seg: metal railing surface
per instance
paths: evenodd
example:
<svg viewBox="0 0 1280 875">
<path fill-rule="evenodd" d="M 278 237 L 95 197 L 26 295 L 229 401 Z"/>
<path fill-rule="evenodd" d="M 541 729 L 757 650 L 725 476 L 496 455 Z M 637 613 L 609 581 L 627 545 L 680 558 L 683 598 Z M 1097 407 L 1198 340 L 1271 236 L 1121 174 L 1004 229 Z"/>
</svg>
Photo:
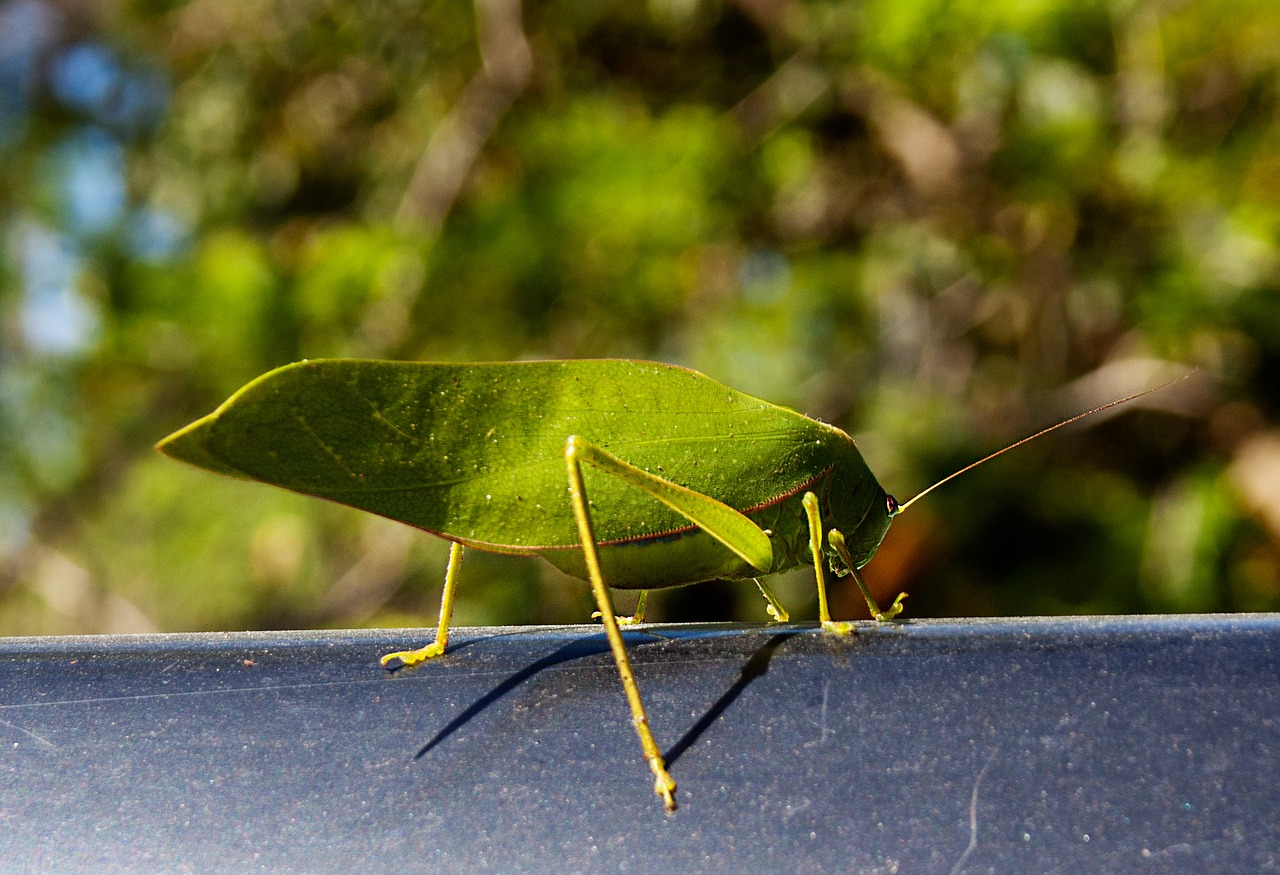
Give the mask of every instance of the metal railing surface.
<svg viewBox="0 0 1280 875">
<path fill-rule="evenodd" d="M 394 872 L 987 872 L 1264 871 L 1280 867 L 1280 615 L 935 621 L 860 625 L 857 635 L 837 639 L 808 626 L 647 626 L 625 633 L 654 729 L 679 785 L 679 812 L 667 816 L 653 794 L 603 634 L 598 627 L 458 629 L 445 657 L 391 676 L 377 665 L 380 653 L 424 640 L 430 632 L 380 631 L 0 639 L 0 867 L 3 871 Z"/>
</svg>

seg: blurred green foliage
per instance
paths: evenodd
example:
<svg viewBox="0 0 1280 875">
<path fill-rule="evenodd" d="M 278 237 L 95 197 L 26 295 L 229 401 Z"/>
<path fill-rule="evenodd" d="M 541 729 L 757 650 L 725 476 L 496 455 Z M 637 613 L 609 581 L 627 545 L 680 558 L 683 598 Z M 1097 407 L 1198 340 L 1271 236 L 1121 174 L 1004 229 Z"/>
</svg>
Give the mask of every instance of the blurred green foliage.
<svg viewBox="0 0 1280 875">
<path fill-rule="evenodd" d="M 302 357 L 349 356 L 450 360 L 621 355 L 673 361 L 847 428 L 885 484 L 902 498 L 997 447 L 1056 419 L 1198 367 L 1196 378 L 1016 452 L 939 490 L 898 521 L 866 576 L 881 592 L 912 591 L 911 615 L 1280 609 L 1280 50 L 1280 7 L 1264 0 L 1037 2 L 654 0 L 645 4 L 442 0 L 435 3 L 226 0 L 89 6 L 13 0 L 0 7 L 0 546 L 0 632 L 5 634 L 431 623 L 447 550 L 435 539 L 356 512 L 183 468 L 152 453 L 153 441 L 209 410 L 259 372 Z M 584 622 L 590 610 L 585 588 L 532 561 L 473 556 L 463 569 L 459 623 Z M 651 606 L 654 619 L 765 618 L 754 589 L 715 584 L 663 593 Z M 799 574 L 778 586 L 798 617 L 812 610 L 812 584 Z M 842 591 L 833 610 L 856 616 L 857 595 Z"/>
</svg>

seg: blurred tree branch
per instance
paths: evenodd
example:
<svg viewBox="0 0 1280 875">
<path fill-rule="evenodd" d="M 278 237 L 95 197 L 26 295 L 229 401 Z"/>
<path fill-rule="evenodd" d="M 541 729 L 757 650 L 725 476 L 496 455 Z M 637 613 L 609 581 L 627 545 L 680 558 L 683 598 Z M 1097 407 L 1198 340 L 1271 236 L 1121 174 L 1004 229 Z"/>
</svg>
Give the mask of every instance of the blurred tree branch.
<svg viewBox="0 0 1280 875">
<path fill-rule="evenodd" d="M 523 29 L 520 0 L 475 0 L 477 38 L 482 65 L 428 142 L 397 210 L 397 223 L 436 230 L 440 227 L 460 192 L 485 142 L 490 138 L 500 120 L 529 82 L 532 70 L 532 53 Z"/>
</svg>

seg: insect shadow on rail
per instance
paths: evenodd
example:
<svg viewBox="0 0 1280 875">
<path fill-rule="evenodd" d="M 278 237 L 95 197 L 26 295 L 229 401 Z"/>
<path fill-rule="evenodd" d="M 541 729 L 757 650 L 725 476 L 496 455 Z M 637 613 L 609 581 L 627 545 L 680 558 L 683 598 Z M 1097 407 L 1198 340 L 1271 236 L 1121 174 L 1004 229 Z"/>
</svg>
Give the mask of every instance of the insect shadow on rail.
<svg viewBox="0 0 1280 875">
<path fill-rule="evenodd" d="M 733 684 L 707 711 L 665 754 L 667 764 L 674 764 L 729 707 L 753 681 L 765 674 L 777 650 L 786 640 L 800 633 L 799 629 L 775 633 L 751 655 Z"/>
<path fill-rule="evenodd" d="M 420 759 L 504 696 L 543 670 L 576 659 L 608 653 L 609 648 L 606 637 L 602 633 L 585 639 L 572 641 L 512 674 L 454 718 L 417 752 L 414 759 Z M 751 655 L 734 683 L 682 737 L 675 743 L 667 754 L 668 762 L 673 762 L 692 746 L 711 725 L 741 694 L 751 682 L 765 673 L 771 660 L 782 643 L 800 631 L 782 631 L 773 635 Z M 642 642 L 628 641 L 630 646 L 659 643 L 661 639 L 655 638 Z"/>
<path fill-rule="evenodd" d="M 543 670 L 568 661 L 609 652 L 609 646 L 603 632 L 585 639 L 572 641 L 514 673 L 467 708 L 444 727 L 415 755 L 415 759 L 421 758 L 497 701 Z"/>
</svg>

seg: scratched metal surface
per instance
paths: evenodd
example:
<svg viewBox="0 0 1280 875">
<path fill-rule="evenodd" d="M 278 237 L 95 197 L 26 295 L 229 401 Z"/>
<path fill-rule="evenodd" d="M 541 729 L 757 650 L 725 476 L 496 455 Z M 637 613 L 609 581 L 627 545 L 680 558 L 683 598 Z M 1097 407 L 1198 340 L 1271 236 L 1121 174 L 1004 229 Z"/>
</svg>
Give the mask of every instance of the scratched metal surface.
<svg viewBox="0 0 1280 875">
<path fill-rule="evenodd" d="M 627 634 L 657 735 L 669 754 L 682 809 L 666 817 L 652 794 L 613 668 L 598 628 L 460 630 L 448 656 L 415 672 L 384 676 L 377 655 L 407 642 L 403 632 L 280 633 L 0 640 L 0 870 L 9 871 L 386 872 L 793 872 L 976 872 L 1272 871 L 1280 867 L 1280 616 L 1224 617 L 924 622 L 864 628 L 856 637 L 835 641 L 807 627 L 654 627 Z"/>
</svg>

